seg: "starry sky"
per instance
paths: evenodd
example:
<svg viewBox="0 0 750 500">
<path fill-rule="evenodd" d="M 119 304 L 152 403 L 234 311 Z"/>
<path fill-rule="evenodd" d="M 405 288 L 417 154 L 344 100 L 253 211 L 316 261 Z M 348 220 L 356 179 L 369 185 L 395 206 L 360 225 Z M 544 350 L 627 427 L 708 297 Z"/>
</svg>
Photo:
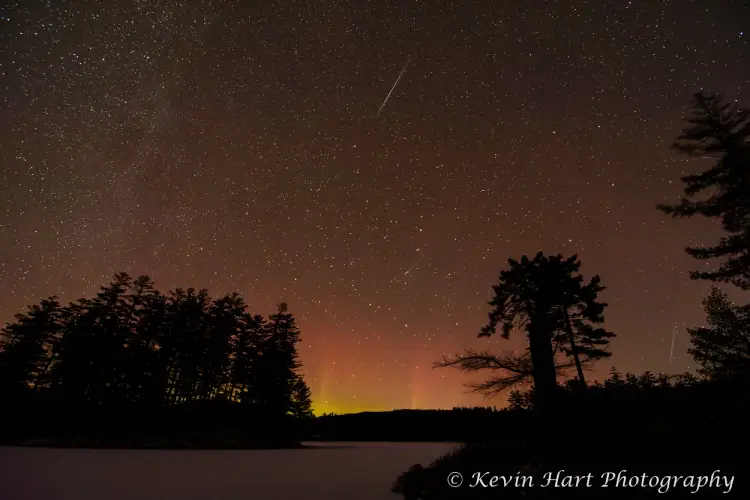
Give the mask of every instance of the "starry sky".
<svg viewBox="0 0 750 500">
<path fill-rule="evenodd" d="M 681 175 L 706 167 L 670 151 L 694 92 L 706 87 L 750 105 L 750 6 L 741 0 L 399 1 L 165 1 L 71 2 L 23 0 L 0 6 L 0 158 L 0 321 L 8 321 L 25 306 L 55 293 L 65 302 L 94 294 L 117 271 L 150 275 L 160 289 L 206 287 L 214 296 L 240 290 L 256 313 L 267 314 L 286 300 L 302 331 L 301 357 L 318 412 L 450 407 L 488 403 L 461 386 L 474 378 L 453 370 L 431 368 L 441 355 L 466 349 L 521 349 L 522 336 L 509 341 L 476 339 L 489 310 L 490 289 L 509 258 L 541 251 L 581 256 L 583 276 L 602 275 L 607 326 L 618 334 L 611 346 L 614 355 L 588 376 L 602 378 L 613 364 L 620 370 L 682 372 L 692 368 L 685 327 L 703 324 L 702 300 L 710 285 L 689 280 L 687 271 L 704 266 L 682 252 L 687 244 L 712 243 L 719 233 L 711 221 L 675 220 L 654 210 L 657 203 L 678 201 Z M 669 357 L 673 329 L 677 329 L 673 361 Z"/>
</svg>

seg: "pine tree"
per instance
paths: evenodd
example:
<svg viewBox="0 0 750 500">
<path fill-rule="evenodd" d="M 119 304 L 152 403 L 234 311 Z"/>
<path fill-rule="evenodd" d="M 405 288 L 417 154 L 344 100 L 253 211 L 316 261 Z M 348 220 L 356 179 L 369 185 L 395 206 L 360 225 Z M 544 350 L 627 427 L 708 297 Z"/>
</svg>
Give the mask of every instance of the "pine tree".
<svg viewBox="0 0 750 500">
<path fill-rule="evenodd" d="M 625 382 L 620 372 L 613 366 L 610 371 L 610 376 L 604 383 L 604 387 L 609 388 L 616 388 L 620 389 L 625 387 Z"/>
<path fill-rule="evenodd" d="M 564 354 L 573 359 L 576 367 L 578 384 L 584 388 L 586 385 L 583 367 L 587 363 L 607 357 L 612 354 L 604 349 L 615 334 L 597 325 L 604 322 L 603 313 L 608 304 L 597 301 L 599 293 L 605 290 L 598 275 L 594 276 L 587 285 L 583 285 L 583 278 L 579 273 L 581 263 L 576 255 L 566 259 L 558 255 L 549 258 L 547 265 L 545 286 L 551 288 L 550 295 L 560 296 L 559 305 L 556 313 L 559 323 L 558 332 L 554 340 Z"/>
<path fill-rule="evenodd" d="M 639 388 L 644 389 L 651 389 L 656 386 L 657 382 L 657 378 L 655 377 L 653 373 L 647 370 L 639 378 L 638 385 L 639 383 Z"/>
<path fill-rule="evenodd" d="M 301 376 L 296 376 L 292 386 L 292 416 L 299 420 L 306 420 L 313 417 L 311 394 L 311 391 Z"/>
<path fill-rule="evenodd" d="M 93 343 L 90 337 L 91 331 L 88 327 L 91 320 L 89 309 L 90 300 L 82 298 L 64 308 L 61 314 L 61 320 L 63 324 L 63 333 L 54 351 L 55 362 L 52 367 L 53 390 L 56 396 L 73 404 L 85 401 L 89 390 L 89 385 L 94 375 L 94 365 L 90 353 Z"/>
<path fill-rule="evenodd" d="M 656 381 L 657 387 L 668 389 L 672 387 L 672 386 L 669 375 L 665 373 L 661 373 L 656 377 Z"/>
<path fill-rule="evenodd" d="M 95 393 L 94 402 L 110 401 L 120 403 L 128 401 L 130 394 L 130 384 L 136 363 L 131 359 L 132 346 L 136 343 L 135 332 L 136 319 L 134 313 L 134 304 L 130 299 L 129 294 L 133 289 L 133 280 L 127 273 L 118 273 L 107 287 L 103 287 L 93 302 L 91 312 L 94 316 L 93 334 L 96 338 L 99 351 L 93 353 L 93 360 L 97 367 L 100 378 L 94 385 Z"/>
<path fill-rule="evenodd" d="M 204 340 L 204 360 L 202 374 L 201 399 L 208 400 L 213 399 L 220 395 L 229 398 L 228 391 L 228 385 L 230 370 L 230 357 L 231 345 L 237 333 L 241 328 L 247 310 L 243 299 L 237 292 L 212 302 L 209 312 L 209 320 L 210 326 L 208 335 Z"/>
<path fill-rule="evenodd" d="M 533 408 L 533 386 L 529 391 L 523 392 L 516 390 L 511 391 L 507 401 L 508 405 L 507 408 L 514 411 L 523 410 L 528 410 Z"/>
<path fill-rule="evenodd" d="M 718 156 L 716 163 L 703 173 L 683 176 L 685 196 L 678 205 L 659 205 L 658 209 L 675 217 L 692 217 L 696 215 L 719 219 L 727 235 L 714 247 L 691 247 L 686 249 L 688 254 L 700 260 L 720 259 L 724 261 L 717 270 L 709 272 L 691 272 L 691 278 L 731 283 L 744 289 L 750 289 L 750 110 L 738 107 L 735 103 L 728 103 L 719 95 L 702 92 L 695 95 L 693 101 L 693 116 L 686 120 L 691 124 L 679 137 L 674 146 L 678 151 L 694 157 L 707 158 Z M 697 201 L 692 198 L 705 191 L 712 193 L 706 199 Z"/>
<path fill-rule="evenodd" d="M 579 376 L 579 383 L 584 384 L 583 365 L 608 355 L 604 348 L 615 334 L 594 325 L 603 321 L 602 313 L 606 305 L 597 301 L 597 295 L 603 288 L 597 275 L 587 285 L 583 285 L 583 278 L 577 274 L 580 264 L 576 256 L 565 259 L 559 255 L 548 257 L 540 252 L 532 260 L 525 256 L 518 261 L 510 258 L 508 269 L 501 272 L 499 284 L 493 287 L 495 296 L 489 303 L 493 308 L 489 315 L 489 323 L 479 332 L 479 337 L 489 337 L 501 330 L 501 337 L 507 339 L 513 330 L 519 328 L 526 333 L 529 347 L 525 352 L 498 357 L 485 352 L 470 351 L 453 359 L 444 358 L 437 366 L 456 366 L 467 371 L 486 369 L 500 371 L 502 375 L 474 387 L 490 395 L 517 385 L 528 385 L 533 381 L 536 400 L 535 408 L 542 413 L 546 411 L 557 389 L 557 373 L 576 366 Z M 564 360 L 556 360 L 557 354 L 563 354 Z"/>
<path fill-rule="evenodd" d="M 235 339 L 234 346 L 233 362 L 230 375 L 232 387 L 232 400 L 236 400 L 246 407 L 256 407 L 261 403 L 262 395 L 262 378 L 263 366 L 261 356 L 261 348 L 266 345 L 267 335 L 266 319 L 259 315 L 247 315 Z"/>
<path fill-rule="evenodd" d="M 5 398 L 12 398 L 34 387 L 38 389 L 44 378 L 51 363 L 53 346 L 59 337 L 61 325 L 60 321 L 61 307 L 56 297 L 50 297 L 37 305 L 29 306 L 29 311 L 24 314 L 17 314 L 15 323 L 7 325 L 0 334 L 2 338 L 2 346 L 0 350 L 0 388 Z"/>
<path fill-rule="evenodd" d="M 162 403 L 165 388 L 159 353 L 160 332 L 165 318 L 164 313 L 165 297 L 155 290 L 153 282 L 146 276 L 140 276 L 131 283 L 126 299 L 130 310 L 131 334 L 126 346 L 126 357 L 124 365 L 124 374 L 128 390 L 128 401 L 158 405 Z"/>
<path fill-rule="evenodd" d="M 125 273 L 116 274 L 111 283 L 100 291 L 94 299 L 82 299 L 66 308 L 62 315 L 62 319 L 65 325 L 53 367 L 55 383 L 58 389 L 65 393 L 66 398 L 76 401 L 86 401 L 96 404 L 100 404 L 106 401 L 125 400 L 128 396 L 126 379 L 127 349 L 133 338 L 131 310 L 125 293 L 131 284 L 131 278 Z"/>
<path fill-rule="evenodd" d="M 276 314 L 271 315 L 267 324 L 267 337 L 261 348 L 259 382 L 263 385 L 260 389 L 260 404 L 265 415 L 271 417 L 281 417 L 291 414 L 293 410 L 292 396 L 294 384 L 297 377 L 297 370 L 301 367 L 296 350 L 296 345 L 300 339 L 294 316 L 288 313 L 286 303 L 281 303 Z"/>
<path fill-rule="evenodd" d="M 164 339 L 164 344 L 171 356 L 169 360 L 169 387 L 168 398 L 172 405 L 184 402 L 190 402 L 198 400 L 205 394 L 200 391 L 203 373 L 207 370 L 207 356 L 205 349 L 210 330 L 209 315 L 211 300 L 206 289 L 198 290 L 190 288 L 186 290 L 178 289 L 171 292 L 167 304 L 168 317 L 167 315 L 168 331 Z"/>
<path fill-rule="evenodd" d="M 713 286 L 710 294 L 703 302 L 707 318 L 708 327 L 704 327 L 689 329 L 692 347 L 689 352 L 701 366 L 700 373 L 710 378 L 724 378 L 750 374 L 750 306 L 735 306 L 729 300 L 726 294 Z"/>
</svg>

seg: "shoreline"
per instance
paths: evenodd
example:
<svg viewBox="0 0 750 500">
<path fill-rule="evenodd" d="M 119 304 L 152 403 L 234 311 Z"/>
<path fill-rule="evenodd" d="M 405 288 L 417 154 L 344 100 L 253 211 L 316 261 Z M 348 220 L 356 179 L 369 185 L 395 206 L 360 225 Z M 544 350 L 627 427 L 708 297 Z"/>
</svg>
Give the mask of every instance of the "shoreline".
<svg viewBox="0 0 750 500">
<path fill-rule="evenodd" d="M 74 450 L 136 450 L 141 451 L 150 450 L 173 451 L 204 451 L 303 450 L 349 449 L 358 447 L 358 445 L 425 445 L 429 444 L 462 446 L 466 443 L 454 441 L 406 441 L 384 440 L 342 440 L 308 439 L 299 442 L 289 443 L 255 443 L 219 444 L 212 443 L 198 444 L 189 442 L 181 443 L 129 443 L 95 442 L 91 440 L 81 440 L 77 442 L 71 442 L 67 440 L 45 439 L 32 439 L 34 440 L 0 442 L 0 448 L 24 448 Z"/>
</svg>

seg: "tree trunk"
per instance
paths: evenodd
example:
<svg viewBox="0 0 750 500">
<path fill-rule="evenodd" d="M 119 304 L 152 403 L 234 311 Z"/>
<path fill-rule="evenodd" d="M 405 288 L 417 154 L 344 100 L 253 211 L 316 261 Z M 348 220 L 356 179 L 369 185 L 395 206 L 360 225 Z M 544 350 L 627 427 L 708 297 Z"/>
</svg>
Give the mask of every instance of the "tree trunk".
<svg viewBox="0 0 750 500">
<path fill-rule="evenodd" d="M 567 308 L 563 308 L 565 325 L 569 338 L 569 340 L 576 367 L 581 388 L 584 389 L 587 387 L 585 380 L 581 362 L 578 353 L 574 338 L 574 333 L 571 326 L 568 312 Z"/>
<path fill-rule="evenodd" d="M 544 418 L 548 415 L 551 408 L 554 404 L 554 399 L 557 388 L 556 372 L 551 337 L 549 329 L 545 327 L 533 326 L 529 327 L 529 343 L 533 374 L 535 399 L 534 406 L 535 410 Z"/>
</svg>

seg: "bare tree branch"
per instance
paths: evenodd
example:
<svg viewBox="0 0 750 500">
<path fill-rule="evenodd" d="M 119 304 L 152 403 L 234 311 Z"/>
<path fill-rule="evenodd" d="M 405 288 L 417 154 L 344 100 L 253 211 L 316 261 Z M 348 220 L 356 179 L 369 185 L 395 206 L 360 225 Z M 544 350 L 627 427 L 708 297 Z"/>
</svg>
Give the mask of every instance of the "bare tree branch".
<svg viewBox="0 0 750 500">
<path fill-rule="evenodd" d="M 481 393 L 486 397 L 491 398 L 504 392 L 505 391 L 517 386 L 531 386 L 534 379 L 529 375 L 516 374 L 505 377 L 494 377 L 480 383 L 472 383 L 466 385 L 474 392 Z"/>
<path fill-rule="evenodd" d="M 532 375 L 532 370 L 531 359 L 528 352 L 520 355 L 512 353 L 508 353 L 500 356 L 493 355 L 487 352 L 478 352 L 474 350 L 468 350 L 463 354 L 456 355 L 452 357 L 444 355 L 442 360 L 434 364 L 434 367 L 443 367 L 454 366 L 464 371 L 470 372 L 487 369 L 494 370 L 504 370 L 513 374 L 520 375 Z"/>
<path fill-rule="evenodd" d="M 444 355 L 441 361 L 434 363 L 433 368 L 455 367 L 466 372 L 473 372 L 483 370 L 501 371 L 505 374 L 493 377 L 483 382 L 466 384 L 468 388 L 475 392 L 481 393 L 489 398 L 500 394 L 507 390 L 517 386 L 531 386 L 533 381 L 533 367 L 530 354 L 527 350 L 520 354 L 510 352 L 498 356 L 484 351 L 467 350 L 465 353 L 452 356 Z M 556 363 L 556 370 L 559 374 L 575 367 L 575 363 L 566 360 L 561 363 Z"/>
</svg>

